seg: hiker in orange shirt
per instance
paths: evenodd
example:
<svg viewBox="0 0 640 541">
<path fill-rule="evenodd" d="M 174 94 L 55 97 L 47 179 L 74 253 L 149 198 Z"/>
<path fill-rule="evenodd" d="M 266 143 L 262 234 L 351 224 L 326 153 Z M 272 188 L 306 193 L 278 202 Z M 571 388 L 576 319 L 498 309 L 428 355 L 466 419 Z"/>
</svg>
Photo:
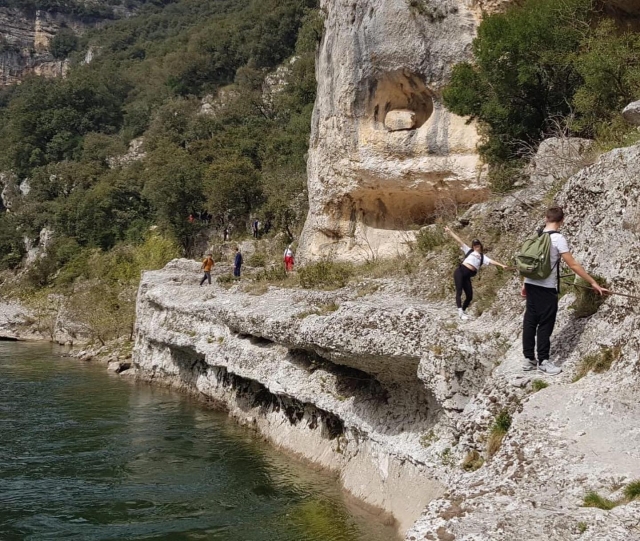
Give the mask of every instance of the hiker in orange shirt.
<svg viewBox="0 0 640 541">
<path fill-rule="evenodd" d="M 204 272 L 204 275 L 200 283 L 201 287 L 205 281 L 208 281 L 208 284 L 211 285 L 211 271 L 214 265 L 214 262 L 212 258 L 212 254 L 207 254 L 207 257 L 203 260 L 201 268 Z"/>
</svg>

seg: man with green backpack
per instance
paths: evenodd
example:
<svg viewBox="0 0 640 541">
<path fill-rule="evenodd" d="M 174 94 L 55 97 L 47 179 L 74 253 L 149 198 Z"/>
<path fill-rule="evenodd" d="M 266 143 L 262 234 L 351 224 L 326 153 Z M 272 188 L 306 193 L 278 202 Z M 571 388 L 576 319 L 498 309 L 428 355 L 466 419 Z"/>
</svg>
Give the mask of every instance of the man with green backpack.
<svg viewBox="0 0 640 541">
<path fill-rule="evenodd" d="M 526 308 L 523 324 L 523 352 L 525 359 L 523 365 L 525 371 L 538 370 L 551 375 L 558 374 L 563 370 L 550 362 L 550 338 L 554 328 L 558 307 L 559 278 L 561 258 L 572 271 L 589 283 L 598 294 L 602 295 L 608 292 L 597 283 L 571 255 L 567 241 L 559 231 L 564 219 L 564 212 L 559 206 L 547 209 L 545 229 L 536 237 L 525 241 L 515 258 L 516 268 L 525 278 L 521 293 L 526 299 Z"/>
</svg>

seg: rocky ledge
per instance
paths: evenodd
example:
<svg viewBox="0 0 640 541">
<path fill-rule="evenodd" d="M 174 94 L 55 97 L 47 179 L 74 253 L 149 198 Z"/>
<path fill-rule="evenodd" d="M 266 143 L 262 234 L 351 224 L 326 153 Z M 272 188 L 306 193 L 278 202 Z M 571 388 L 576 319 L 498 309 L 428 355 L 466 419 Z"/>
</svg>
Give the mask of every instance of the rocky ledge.
<svg viewBox="0 0 640 541">
<path fill-rule="evenodd" d="M 624 296 L 611 296 L 591 317 L 577 318 L 572 309 L 576 298 L 572 290 L 563 295 L 552 352 L 565 371 L 554 378 L 522 372 L 519 335 L 523 303 L 515 276 L 498 293 L 494 307 L 469 322 L 458 322 L 450 304 L 421 299 L 396 279 L 380 279 L 376 288 L 353 286 L 330 292 L 271 288 L 260 296 L 241 290 L 241 285 L 198 287 L 198 263 L 175 259 L 164 270 L 144 273 L 139 293 L 133 364 L 139 377 L 193 392 L 226 408 L 238 421 L 252 426 L 271 442 L 338 473 L 346 489 L 369 505 L 392 516 L 409 540 L 638 540 L 640 501 L 623 497 L 625 488 L 640 477 L 640 441 L 638 393 L 640 389 L 640 319 L 636 302 Z M 612 151 L 552 189 L 568 214 L 565 230 L 577 257 L 591 271 L 604 277 L 614 290 L 640 296 L 638 244 L 640 217 L 640 146 Z M 529 186 L 513 196 L 468 212 L 465 221 L 492 220 L 496 227 L 510 228 L 511 241 L 529 235 L 539 223 L 533 219 L 548 202 Z M 609 370 L 575 377 L 587 357 L 609 357 Z M 500 446 L 489 453 L 487 444 L 500 414 L 510 419 Z M 608 511 L 584 505 L 584 496 L 593 491 L 619 505 Z M 217 266 L 216 273 L 229 273 L 229 269 Z M 521 227 L 529 220 L 530 232 Z"/>
</svg>

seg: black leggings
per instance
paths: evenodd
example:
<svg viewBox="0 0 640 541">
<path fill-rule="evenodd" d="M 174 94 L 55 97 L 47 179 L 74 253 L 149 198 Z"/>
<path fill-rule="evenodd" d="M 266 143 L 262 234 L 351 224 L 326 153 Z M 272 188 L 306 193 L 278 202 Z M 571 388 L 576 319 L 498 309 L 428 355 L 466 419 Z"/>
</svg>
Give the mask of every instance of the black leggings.
<svg viewBox="0 0 640 541">
<path fill-rule="evenodd" d="M 473 271 L 469 269 L 464 265 L 460 265 L 454 272 L 454 279 L 456 290 L 456 303 L 457 307 L 466 310 L 473 298 L 473 292 L 471 278 L 477 274 L 477 271 Z M 462 294 L 463 290 L 465 294 L 465 300 L 462 304 Z"/>
</svg>

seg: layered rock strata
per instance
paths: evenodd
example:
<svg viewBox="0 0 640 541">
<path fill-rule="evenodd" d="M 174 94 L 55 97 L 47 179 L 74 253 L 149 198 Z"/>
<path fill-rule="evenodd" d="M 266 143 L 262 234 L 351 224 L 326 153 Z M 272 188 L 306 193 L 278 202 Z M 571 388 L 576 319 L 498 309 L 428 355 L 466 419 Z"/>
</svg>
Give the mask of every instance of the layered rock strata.
<svg viewBox="0 0 640 541">
<path fill-rule="evenodd" d="M 482 169 L 475 150 L 478 138 L 475 126 L 449 112 L 443 105 L 441 93 L 453 65 L 468 58 L 477 23 L 475 8 L 468 2 L 460 0 L 368 0 L 356 3 L 345 0 L 320 2 L 326 14 L 325 31 L 317 58 L 318 95 L 313 116 L 308 165 L 308 178 L 310 209 L 301 240 L 299 255 L 303 261 L 327 257 L 355 260 L 394 256 L 405 252 L 418 227 L 431 221 L 441 205 L 452 205 L 481 200 L 486 196 L 480 177 Z"/>
<path fill-rule="evenodd" d="M 438 470 L 446 443 L 433 447 L 428 441 L 436 426 L 447 426 L 481 386 L 492 365 L 481 360 L 496 355 L 497 347 L 491 336 L 484 344 L 473 347 L 474 334 L 433 340 L 450 318 L 445 309 L 419 300 L 380 293 L 365 298 L 349 288 L 336 293 L 275 289 L 258 296 L 218 287 L 199 288 L 196 281 L 198 264 L 178 259 L 161 271 L 144 273 L 139 295 L 134 363 L 142 377 L 201 394 L 223 404 L 240 421 L 254 425 L 269 440 L 339 473 L 346 489 L 365 502 L 394 516 L 402 530 L 407 529 L 427 502 L 441 493 L 446 472 Z M 469 358 L 472 350 L 484 352 L 478 359 Z M 461 354 L 454 360 L 444 346 Z"/>
<path fill-rule="evenodd" d="M 573 313 L 575 290 L 565 285 L 551 354 L 565 372 L 553 378 L 521 371 L 520 325 L 524 306 L 515 275 L 498 293 L 493 306 L 471 321 L 458 322 L 450 298 L 446 303 L 427 300 L 413 293 L 411 283 L 402 277 L 377 280 L 375 289 L 356 284 L 330 293 L 273 288 L 260 295 L 241 291 L 240 286 L 201 288 L 197 287 L 198 264 L 178 259 L 160 271 L 145 273 L 139 293 L 134 365 L 140 377 L 192 392 L 221 404 L 239 421 L 251 425 L 272 442 L 339 473 L 345 487 L 357 497 L 395 517 L 408 540 L 525 541 L 543 538 L 552 541 L 571 539 L 625 541 L 639 539 L 637 527 L 638 502 L 624 500 L 624 487 L 640 476 L 640 438 L 637 397 L 640 390 L 640 317 L 635 301 L 623 296 L 611 296 L 592 317 L 578 319 Z M 463 217 L 473 227 L 502 224 L 514 246 L 534 231 L 552 194 L 567 210 L 566 234 L 576 255 L 590 271 L 605 278 L 613 290 L 640 297 L 637 245 L 640 233 L 639 208 L 640 146 L 612 151 L 564 181 L 582 160 L 588 143 L 577 139 L 545 142 L 535 161 L 533 183 L 503 200 L 483 204 Z M 495 419 L 503 411 L 513 420 L 495 457 L 485 451 Z M 611 369 L 573 380 L 587 357 L 610 356 Z M 583 507 L 583 497 L 592 490 L 620 504 L 611 511 Z M 462 469 L 463 458 L 476 454 L 475 464 Z M 446 274 L 416 278 L 425 281 L 450 279 Z M 558 178 L 548 163 L 557 159 Z M 411 526 L 424 504 L 425 513 Z"/>
</svg>

